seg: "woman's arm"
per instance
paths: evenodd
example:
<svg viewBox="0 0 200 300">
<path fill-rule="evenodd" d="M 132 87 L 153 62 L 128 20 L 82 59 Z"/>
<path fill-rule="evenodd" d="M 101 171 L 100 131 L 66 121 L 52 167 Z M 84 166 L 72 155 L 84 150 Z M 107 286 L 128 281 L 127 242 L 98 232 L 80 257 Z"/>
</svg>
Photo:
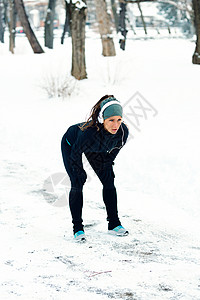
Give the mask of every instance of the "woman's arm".
<svg viewBox="0 0 200 300">
<path fill-rule="evenodd" d="M 82 154 L 88 147 L 90 140 L 86 131 L 81 131 L 81 129 L 79 129 L 75 143 L 72 146 L 70 158 L 71 167 L 74 174 L 79 175 L 83 173 L 84 172 L 82 158 Z"/>
</svg>

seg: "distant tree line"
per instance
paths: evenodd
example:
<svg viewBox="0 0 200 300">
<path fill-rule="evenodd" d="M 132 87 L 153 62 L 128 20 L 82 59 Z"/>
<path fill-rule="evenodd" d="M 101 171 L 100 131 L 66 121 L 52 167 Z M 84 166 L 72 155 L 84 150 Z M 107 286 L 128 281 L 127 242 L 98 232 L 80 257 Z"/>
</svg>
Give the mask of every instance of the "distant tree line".
<svg viewBox="0 0 200 300">
<path fill-rule="evenodd" d="M 119 42 L 121 50 L 125 50 L 127 31 L 127 22 L 130 21 L 127 15 L 127 5 L 137 5 L 140 12 L 145 33 L 147 34 L 147 30 L 141 4 L 143 2 L 157 2 L 160 14 L 164 15 L 168 21 L 170 34 L 170 26 L 182 26 L 183 30 L 188 34 L 192 32 L 191 23 L 195 27 L 197 39 L 195 51 L 192 60 L 193 64 L 200 64 L 200 0 L 109 0 L 81 0 L 77 1 L 71 0 L 63 0 L 66 12 L 66 19 L 61 38 L 61 42 L 63 45 L 66 32 L 71 36 L 72 44 L 72 63 L 71 74 L 79 80 L 87 78 L 85 58 L 85 29 L 87 14 L 87 2 L 92 3 L 95 8 L 95 13 L 102 44 L 102 56 L 115 56 L 116 54 L 112 33 L 112 22 L 116 30 L 120 35 Z M 15 42 L 15 36 L 16 18 L 18 17 L 24 29 L 26 35 L 34 53 L 42 53 L 44 52 L 30 24 L 26 11 L 23 0 L 0 0 L 0 42 L 4 43 L 4 35 L 6 24 L 9 29 L 9 50 L 14 54 Z M 55 9 L 57 0 L 48 0 L 48 5 L 46 15 L 44 33 L 44 46 L 53 49 L 54 33 L 53 35 L 54 27 Z M 108 13 L 107 6 L 109 4 L 111 8 L 112 16 Z"/>
</svg>

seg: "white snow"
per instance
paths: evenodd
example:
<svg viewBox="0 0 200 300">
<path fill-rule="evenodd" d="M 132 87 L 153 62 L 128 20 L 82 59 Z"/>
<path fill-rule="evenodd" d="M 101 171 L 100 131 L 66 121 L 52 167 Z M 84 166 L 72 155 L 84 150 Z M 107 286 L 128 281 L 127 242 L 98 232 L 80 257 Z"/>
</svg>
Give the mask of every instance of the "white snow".
<svg viewBox="0 0 200 300">
<path fill-rule="evenodd" d="M 128 40 L 125 52 L 120 51 L 117 38 L 115 42 L 117 53 L 116 57 L 105 58 L 101 56 L 101 43 L 98 36 L 88 36 L 86 43 L 86 59 L 88 79 L 76 83 L 76 90 L 69 98 L 49 99 L 40 87 L 44 79 L 50 74 L 69 76 L 71 65 L 71 40 L 66 38 L 64 46 L 59 45 L 58 38 L 54 50 L 45 49 L 46 53 L 41 55 L 34 55 L 25 37 L 17 37 L 15 56 L 7 52 L 8 45 L 0 45 L 0 70 L 1 94 L 0 127 L 1 187 L 0 191 L 1 271 L 0 295 L 2 300 L 9 299 L 44 300 L 79 299 L 83 300 L 130 299 L 146 300 L 157 299 L 200 299 L 200 192 L 199 188 L 200 170 L 200 120 L 199 87 L 200 67 L 191 63 L 195 44 L 189 40 L 175 39 Z M 84 166 L 88 174 L 88 179 L 84 187 L 84 205 L 83 214 L 87 243 L 78 245 L 73 240 L 71 218 L 67 201 L 69 187 L 60 151 L 60 141 L 68 126 L 86 120 L 91 108 L 103 94 L 113 94 L 123 103 L 125 120 L 130 130 L 129 140 L 116 159 L 115 165 L 116 185 L 118 193 L 119 213 L 123 225 L 130 231 L 130 235 L 124 238 L 108 236 L 106 216 L 101 194 L 101 185 L 84 158 Z M 58 183 L 51 195 L 44 192 L 48 180 L 59 178 Z M 141 117 L 133 117 L 133 111 Z"/>
<path fill-rule="evenodd" d="M 81 9 L 88 6 L 81 0 L 72 0 L 72 3 L 76 5 L 75 6 L 79 9 Z"/>
<path fill-rule="evenodd" d="M 146 15 L 147 16 L 153 16 L 158 17 L 158 6 L 157 8 L 158 4 L 157 3 L 153 3 L 143 2 L 145 3 L 140 3 L 141 8 L 144 16 Z M 129 4 L 128 9 L 130 9 L 134 14 L 134 16 L 141 16 L 141 14 L 138 8 L 138 5 L 136 4 Z"/>
</svg>

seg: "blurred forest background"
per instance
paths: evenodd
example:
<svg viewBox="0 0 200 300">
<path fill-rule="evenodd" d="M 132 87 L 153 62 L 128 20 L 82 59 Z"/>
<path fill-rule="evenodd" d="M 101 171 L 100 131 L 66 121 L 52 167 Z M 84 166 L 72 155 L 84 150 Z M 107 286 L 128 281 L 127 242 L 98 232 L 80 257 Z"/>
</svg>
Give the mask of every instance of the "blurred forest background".
<svg viewBox="0 0 200 300">
<path fill-rule="evenodd" d="M 126 48 L 127 38 L 140 38 L 171 37 L 176 38 L 195 39 L 196 45 L 192 59 L 193 64 L 200 64 L 200 1 L 196 0 L 121 0 L 24 0 L 0 0 L 0 42 L 5 43 L 5 33 L 9 34 L 9 51 L 14 54 L 16 39 L 17 35 L 26 35 L 34 53 L 44 53 L 45 46 L 50 49 L 54 48 L 54 36 L 58 34 L 62 45 L 66 36 L 71 37 L 72 41 L 72 64 L 71 73 L 78 81 L 87 77 L 85 59 L 85 40 L 87 31 L 100 35 L 102 43 L 102 56 L 115 56 L 116 54 L 113 38 L 117 36 L 120 47 L 124 52 Z M 40 33 L 44 33 L 44 47 L 40 44 L 37 37 Z"/>
</svg>

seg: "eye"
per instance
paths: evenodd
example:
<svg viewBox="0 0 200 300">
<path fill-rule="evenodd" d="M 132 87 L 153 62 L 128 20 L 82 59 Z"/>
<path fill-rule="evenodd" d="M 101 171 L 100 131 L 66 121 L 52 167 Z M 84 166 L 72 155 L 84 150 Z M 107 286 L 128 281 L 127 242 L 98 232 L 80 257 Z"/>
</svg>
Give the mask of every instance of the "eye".
<svg viewBox="0 0 200 300">
<path fill-rule="evenodd" d="M 121 122 L 122 120 L 123 119 L 118 119 L 118 122 Z"/>
</svg>

